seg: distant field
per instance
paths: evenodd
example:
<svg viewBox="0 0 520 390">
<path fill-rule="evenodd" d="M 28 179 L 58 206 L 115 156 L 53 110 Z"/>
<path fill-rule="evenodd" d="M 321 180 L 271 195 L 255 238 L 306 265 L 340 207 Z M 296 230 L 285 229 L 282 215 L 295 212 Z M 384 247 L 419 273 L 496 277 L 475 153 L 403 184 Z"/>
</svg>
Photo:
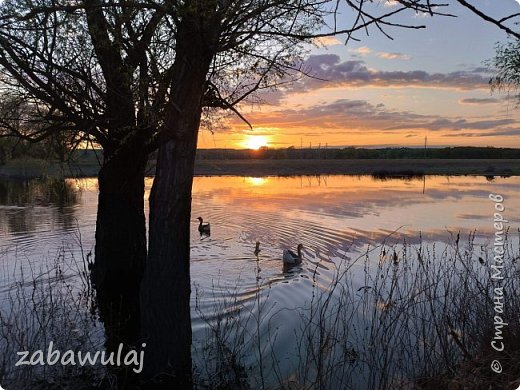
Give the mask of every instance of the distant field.
<svg viewBox="0 0 520 390">
<path fill-rule="evenodd" d="M 513 175 L 520 175 L 520 159 L 378 159 L 348 159 L 344 160 L 314 159 L 284 159 L 282 160 L 197 160 L 195 174 L 201 176 L 227 176 L 231 175 L 240 176 L 279 176 L 302 175 L 323 175 L 344 174 L 386 176 L 448 175 L 485 175 L 490 176 Z M 27 163 L 8 164 L 0 167 L 0 177 L 25 178 L 45 176 L 87 177 L 96 176 L 100 166 L 92 162 L 61 167 L 56 164 L 50 164 L 31 160 Z M 153 162 L 148 169 L 149 174 L 154 175 Z"/>
<path fill-rule="evenodd" d="M 473 159 L 356 159 L 340 160 L 297 159 L 293 160 L 197 160 L 196 175 L 280 176 L 299 175 L 322 175 L 341 174 L 368 175 L 373 174 L 382 176 L 423 175 L 520 175 L 520 160 L 516 159 L 507 160 L 487 159 L 478 160 Z"/>
</svg>

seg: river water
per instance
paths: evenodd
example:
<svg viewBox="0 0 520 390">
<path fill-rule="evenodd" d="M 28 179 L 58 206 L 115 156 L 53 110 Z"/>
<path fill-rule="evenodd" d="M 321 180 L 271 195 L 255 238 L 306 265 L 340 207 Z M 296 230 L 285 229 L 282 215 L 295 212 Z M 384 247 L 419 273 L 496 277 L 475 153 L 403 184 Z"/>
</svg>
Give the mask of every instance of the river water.
<svg viewBox="0 0 520 390">
<path fill-rule="evenodd" d="M 293 334 L 301 326 L 301 317 L 294 309 L 310 301 L 317 290 L 327 291 L 341 265 L 352 264 L 352 275 L 352 288 L 362 288 L 364 284 L 360 265 L 353 264 L 369 250 L 383 243 L 388 246 L 401 243 L 446 246 L 459 233 L 463 238 L 475 231 L 475 242 L 482 246 L 489 245 L 493 239 L 494 229 L 492 224 L 493 204 L 488 198 L 489 193 L 504 195 L 505 214 L 512 226 L 518 226 L 520 211 L 520 177 L 494 178 L 465 176 L 380 179 L 369 176 L 330 176 L 326 177 L 195 177 L 193 193 L 191 256 L 193 324 L 196 354 L 203 354 L 203 340 L 207 338 L 209 326 L 227 315 L 232 319 L 241 318 L 242 322 L 235 322 L 234 335 L 240 327 L 255 328 L 255 318 L 261 310 L 276 314 L 276 322 L 256 321 L 266 356 L 276 351 L 281 366 L 290 372 L 294 353 Z M 46 262 L 54 261 L 63 251 L 79 259 L 93 251 L 97 202 L 97 180 L 88 179 L 67 179 L 65 184 L 38 180 L 26 181 L 0 181 L 0 298 L 16 285 L 16 276 L 22 269 L 27 275 L 44 273 Z M 283 248 L 295 249 L 298 243 L 303 243 L 304 262 L 298 267 L 285 270 L 281 261 Z M 211 237 L 200 237 L 195 219 L 199 215 L 211 224 Z M 244 365 L 258 357 L 258 345 L 252 342 L 246 347 Z M 65 269 L 73 279 L 82 267 Z M 256 240 L 260 242 L 261 252 L 257 258 L 254 253 Z M 153 179 L 146 179 L 147 198 Z M 268 298 L 270 307 L 260 305 Z M 276 338 L 271 334 L 276 328 Z"/>
</svg>

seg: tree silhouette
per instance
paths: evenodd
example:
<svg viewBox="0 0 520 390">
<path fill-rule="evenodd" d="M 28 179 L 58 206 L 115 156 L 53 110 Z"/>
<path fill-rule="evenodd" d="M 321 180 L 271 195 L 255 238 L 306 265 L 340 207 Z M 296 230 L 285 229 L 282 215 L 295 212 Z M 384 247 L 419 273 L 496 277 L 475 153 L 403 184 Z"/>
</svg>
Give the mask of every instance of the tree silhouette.
<svg viewBox="0 0 520 390">
<path fill-rule="evenodd" d="M 197 141 L 205 90 L 212 63 L 222 55 L 224 59 L 229 53 L 248 54 L 258 48 L 269 52 L 270 47 L 294 48 L 302 41 L 330 35 L 346 34 L 346 39 L 357 39 L 355 33 L 373 27 L 388 35 L 384 28 L 395 27 L 419 28 L 423 26 L 408 26 L 391 22 L 391 17 L 411 8 L 417 11 L 438 12 L 428 3 L 400 1 L 397 8 L 378 14 L 372 3 L 366 9 L 363 4 L 347 0 L 344 5 L 358 17 L 346 28 L 335 25 L 327 32 L 319 32 L 316 27 L 323 27 L 325 16 L 336 13 L 341 2 L 301 1 L 232 1 L 201 0 L 186 2 L 174 10 L 182 17 L 177 21 L 176 42 L 176 53 L 169 104 L 165 114 L 164 129 L 158 133 L 159 149 L 156 174 L 150 197 L 150 233 L 148 258 L 141 290 L 143 327 L 143 335 L 149 347 L 144 370 L 146 380 L 158 385 L 191 388 L 191 350 L 189 241 L 192 185 Z"/>
<path fill-rule="evenodd" d="M 0 63 L 4 88 L 14 97 L 32 106 L 40 114 L 42 126 L 23 135 L 36 141 L 57 132 L 71 132 L 84 143 L 94 143 L 103 147 L 104 157 L 99 176 L 99 204 L 96 232 L 96 284 L 107 309 L 119 302 L 121 315 L 132 318 L 125 339 L 130 340 L 139 332 L 137 294 L 141 283 L 142 333 L 148 344 L 143 378 L 153 387 L 176 385 L 181 388 L 191 387 L 191 349 L 189 249 L 189 234 L 192 180 L 198 133 L 203 110 L 228 109 L 243 118 L 239 111 L 240 102 L 254 98 L 256 92 L 288 82 L 306 71 L 299 66 L 306 44 L 319 37 L 342 35 L 347 43 L 371 31 L 377 31 L 389 37 L 393 28 L 424 28 L 424 25 L 408 25 L 398 22 L 396 17 L 407 11 L 443 16 L 442 5 L 425 0 L 395 0 L 392 7 L 361 0 L 213 0 L 121 1 L 86 0 L 74 3 L 45 0 L 7 0 L 0 5 Z M 149 255 L 146 259 L 145 219 L 143 203 L 145 167 L 149 153 L 159 148 L 156 174 L 150 199 Z M 338 17 L 347 12 L 352 18 Z"/>
</svg>

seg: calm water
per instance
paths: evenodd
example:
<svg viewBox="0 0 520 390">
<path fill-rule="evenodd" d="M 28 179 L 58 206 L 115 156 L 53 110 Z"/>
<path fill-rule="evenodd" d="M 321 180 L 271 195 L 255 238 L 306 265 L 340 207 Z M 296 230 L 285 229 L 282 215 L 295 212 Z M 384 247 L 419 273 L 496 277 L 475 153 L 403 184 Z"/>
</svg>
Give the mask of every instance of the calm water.
<svg viewBox="0 0 520 390">
<path fill-rule="evenodd" d="M 366 176 L 331 176 L 326 177 L 257 178 L 229 177 L 198 177 L 194 181 L 192 239 L 192 262 L 193 296 L 193 324 L 195 339 L 202 339 L 208 324 L 223 307 L 228 310 L 232 304 L 242 303 L 252 307 L 258 291 L 268 294 L 278 309 L 298 307 L 308 301 L 316 285 L 326 288 L 338 266 L 353 261 L 371 247 L 382 243 L 423 242 L 442 246 L 460 231 L 463 237 L 476 229 L 478 244 L 492 243 L 494 230 L 490 218 L 493 212 L 493 203 L 487 199 L 490 192 L 505 196 L 506 215 L 512 226 L 518 226 L 520 211 L 520 177 L 487 179 L 483 177 L 430 177 L 408 180 L 381 180 Z M 78 258 L 93 250 L 97 200 L 97 183 L 95 179 L 67 180 L 65 192 L 60 184 L 36 181 L 26 182 L 0 182 L 0 296 L 12 287 L 19 269 L 35 274 L 45 270 L 45 264 L 63 251 Z M 300 319 L 290 310 L 278 313 L 277 322 L 280 327 L 276 345 L 270 346 L 283 354 L 291 351 L 290 338 Z M 298 243 L 304 244 L 304 261 L 302 266 L 287 270 L 282 269 L 282 248 L 295 248 Z M 212 237 L 201 238 L 197 231 L 196 216 L 201 216 L 212 224 Z M 258 260 L 253 253 L 257 239 L 262 244 Z M 65 270 L 73 277 L 77 270 L 73 268 Z M 147 197 L 152 182 L 150 178 L 147 182 Z M 200 312 L 206 316 L 206 321 L 200 318 Z"/>
</svg>

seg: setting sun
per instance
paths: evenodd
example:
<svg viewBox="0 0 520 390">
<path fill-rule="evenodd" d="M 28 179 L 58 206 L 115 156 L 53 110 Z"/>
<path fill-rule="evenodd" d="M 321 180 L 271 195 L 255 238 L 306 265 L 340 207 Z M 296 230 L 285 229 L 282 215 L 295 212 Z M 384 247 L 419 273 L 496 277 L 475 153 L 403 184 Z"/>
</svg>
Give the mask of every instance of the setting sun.
<svg viewBox="0 0 520 390">
<path fill-rule="evenodd" d="M 264 136 L 248 135 L 246 139 L 244 140 L 242 144 L 245 148 L 257 150 L 261 148 L 261 147 L 268 146 L 268 138 Z"/>
</svg>

